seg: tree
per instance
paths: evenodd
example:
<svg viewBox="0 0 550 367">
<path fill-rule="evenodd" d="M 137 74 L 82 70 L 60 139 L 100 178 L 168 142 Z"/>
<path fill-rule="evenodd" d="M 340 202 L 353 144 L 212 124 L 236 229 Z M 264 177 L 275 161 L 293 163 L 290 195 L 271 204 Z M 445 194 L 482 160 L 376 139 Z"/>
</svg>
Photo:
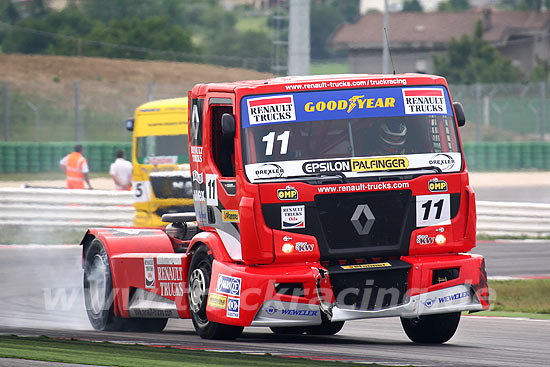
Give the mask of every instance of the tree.
<svg viewBox="0 0 550 367">
<path fill-rule="evenodd" d="M 403 12 L 423 12 L 423 10 L 422 6 L 418 0 L 405 0 L 403 4 Z"/>
<path fill-rule="evenodd" d="M 359 15 L 359 1 L 337 1 L 333 0 L 326 3 L 320 2 L 312 2 L 311 6 L 310 21 L 311 58 L 314 59 L 326 58 L 333 55 L 327 47 L 327 42 L 331 35 L 336 29 L 341 24 L 352 21 Z"/>
<path fill-rule="evenodd" d="M 77 48 L 76 41 L 70 39 L 77 37 L 85 37 L 92 29 L 93 23 L 75 8 L 67 8 L 60 12 L 51 12 L 44 17 L 29 17 L 21 20 L 16 23 L 16 27 L 6 36 L 2 42 L 2 49 L 6 52 L 31 53 L 44 53 L 68 55 L 75 55 Z"/>
<path fill-rule="evenodd" d="M 501 0 L 499 6 L 505 9 L 512 10 L 534 11 L 541 12 L 543 3 L 547 9 L 550 9 L 550 0 Z"/>
<path fill-rule="evenodd" d="M 550 81 L 550 62 L 547 60 L 537 60 L 537 64 L 535 66 L 531 71 L 529 79 L 532 81 Z"/>
<path fill-rule="evenodd" d="M 5 22 L 9 22 L 7 23 L 14 24 L 18 19 L 19 21 L 20 16 L 19 12 L 16 7 L 11 0 L 0 0 L 0 21 Z"/>
<path fill-rule="evenodd" d="M 137 17 L 110 21 L 107 27 L 101 22 L 97 22 L 87 38 L 97 42 L 97 44 L 85 46 L 84 55 L 117 58 L 184 60 L 184 53 L 191 53 L 195 51 L 192 43 L 190 33 L 178 25 L 170 24 L 166 17 L 154 16 L 143 20 Z"/>
<path fill-rule="evenodd" d="M 473 36 L 463 35 L 459 40 L 452 38 L 448 44 L 448 49 L 446 53 L 440 56 L 434 56 L 433 60 L 435 73 L 444 76 L 452 83 L 462 84 L 485 83 L 516 82 L 520 80 L 522 76 L 518 68 L 512 65 L 511 60 L 502 56 L 498 50 L 482 38 L 483 32 L 483 26 L 481 21 L 478 20 Z"/>
<path fill-rule="evenodd" d="M 469 1 L 469 0 L 447 0 L 447 1 L 439 3 L 437 9 L 440 12 L 450 12 L 465 11 L 471 8 Z"/>
</svg>

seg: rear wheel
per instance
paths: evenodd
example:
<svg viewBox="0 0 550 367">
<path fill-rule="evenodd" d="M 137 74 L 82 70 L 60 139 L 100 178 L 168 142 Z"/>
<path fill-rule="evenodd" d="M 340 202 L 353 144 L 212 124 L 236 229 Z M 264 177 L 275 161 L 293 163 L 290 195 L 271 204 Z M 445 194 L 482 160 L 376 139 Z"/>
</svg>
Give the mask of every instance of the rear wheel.
<svg viewBox="0 0 550 367">
<path fill-rule="evenodd" d="M 434 344 L 440 344 L 445 342 L 452 338 L 457 329 L 460 319 L 461 314 L 459 311 L 455 313 L 437 314 L 433 315 L 421 316 L 417 318 L 401 318 L 401 322 L 404 330 L 408 337 L 415 343 Z"/>
<path fill-rule="evenodd" d="M 214 322 L 208 320 L 206 312 L 207 301 L 211 278 L 213 257 L 205 245 L 200 245 L 198 249 L 194 252 L 191 262 L 188 276 L 189 282 L 189 287 L 188 298 L 192 322 L 197 333 L 201 337 L 207 339 L 234 339 L 240 336 L 243 330 L 243 327 L 222 324 Z"/>
<path fill-rule="evenodd" d="M 88 317 L 93 328 L 97 330 L 116 331 L 129 331 L 160 332 L 165 328 L 168 318 L 121 318 L 114 315 L 113 305 L 114 303 L 114 297 L 112 277 L 108 256 L 103 245 L 100 240 L 94 239 L 89 246 L 84 257 L 84 299 Z"/>
<path fill-rule="evenodd" d="M 108 257 L 103 245 L 100 240 L 94 239 L 89 246 L 84 257 L 84 277 L 83 281 L 85 305 L 88 317 L 93 328 L 97 330 L 120 330 L 124 329 L 124 319 L 114 316 L 113 305 L 114 296 L 112 282 L 112 276 Z"/>
</svg>

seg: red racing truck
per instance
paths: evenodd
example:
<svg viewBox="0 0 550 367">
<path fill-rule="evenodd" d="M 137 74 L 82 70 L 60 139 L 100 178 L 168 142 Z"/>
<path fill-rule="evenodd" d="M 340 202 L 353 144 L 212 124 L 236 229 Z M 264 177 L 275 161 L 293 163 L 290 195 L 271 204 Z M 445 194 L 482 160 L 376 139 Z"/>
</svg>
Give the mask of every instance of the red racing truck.
<svg viewBox="0 0 550 367">
<path fill-rule="evenodd" d="M 380 317 L 400 317 L 404 330 L 412 341 L 422 343 L 444 343 L 454 335 L 463 311 L 477 312 L 489 308 L 487 281 L 483 256 L 467 254 L 476 244 L 476 216 L 474 192 L 469 180 L 457 128 L 466 122 L 461 104 L 452 102 L 444 77 L 415 74 L 394 75 L 345 75 L 277 78 L 268 80 L 196 85 L 189 93 L 189 149 L 195 213 L 165 214 L 166 229 L 132 228 L 90 228 L 83 240 L 84 294 L 88 316 L 95 329 L 161 331 L 169 318 L 191 318 L 197 333 L 204 338 L 234 339 L 248 326 L 269 326 L 274 333 L 330 335 L 338 332 L 347 320 Z"/>
</svg>

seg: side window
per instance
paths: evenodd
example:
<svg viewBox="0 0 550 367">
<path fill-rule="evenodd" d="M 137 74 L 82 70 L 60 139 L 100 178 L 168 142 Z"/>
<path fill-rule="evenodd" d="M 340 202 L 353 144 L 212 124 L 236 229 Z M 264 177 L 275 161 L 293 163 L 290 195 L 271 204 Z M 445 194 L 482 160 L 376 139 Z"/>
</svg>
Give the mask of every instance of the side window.
<svg viewBox="0 0 550 367">
<path fill-rule="evenodd" d="M 223 177 L 235 177 L 235 164 L 234 139 L 223 139 L 221 124 L 222 115 L 225 113 L 233 114 L 232 106 L 211 106 L 212 116 L 212 156 L 217 167 Z"/>
</svg>

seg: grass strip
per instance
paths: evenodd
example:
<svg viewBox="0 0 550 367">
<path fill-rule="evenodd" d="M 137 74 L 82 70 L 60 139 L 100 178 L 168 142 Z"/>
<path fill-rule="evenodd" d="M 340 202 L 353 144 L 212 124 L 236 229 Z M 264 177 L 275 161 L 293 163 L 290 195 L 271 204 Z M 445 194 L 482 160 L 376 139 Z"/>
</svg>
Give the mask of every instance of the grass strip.
<svg viewBox="0 0 550 367">
<path fill-rule="evenodd" d="M 550 279 L 522 279 L 520 280 L 507 280 L 503 281 L 495 280 L 489 280 L 490 295 L 491 303 L 491 311 L 496 312 L 516 312 L 531 314 L 550 314 Z"/>
<path fill-rule="evenodd" d="M 107 342 L 92 342 L 76 340 L 66 340 L 47 337 L 34 337 L 0 336 L 0 358 L 13 358 L 67 363 L 100 365 L 104 366 L 139 367 L 148 367 L 152 366 L 165 367 L 176 366 L 180 367 L 193 366 L 222 366 L 235 365 L 241 367 L 249 366 L 266 367 L 313 366 L 349 366 L 349 363 L 341 362 L 315 361 L 301 358 L 288 358 L 265 355 L 261 356 L 244 354 L 237 352 L 210 352 L 199 350 L 185 350 L 168 347 L 153 347 L 135 344 L 129 345 L 118 344 Z M 381 366 L 377 364 L 366 364 L 370 366 Z"/>
<path fill-rule="evenodd" d="M 480 312 L 477 312 L 471 315 L 478 316 L 500 317 L 521 318 L 533 319 L 542 320 L 550 320 L 550 314 L 522 313 L 524 312 L 511 312 L 489 311 L 484 311 Z"/>
</svg>

